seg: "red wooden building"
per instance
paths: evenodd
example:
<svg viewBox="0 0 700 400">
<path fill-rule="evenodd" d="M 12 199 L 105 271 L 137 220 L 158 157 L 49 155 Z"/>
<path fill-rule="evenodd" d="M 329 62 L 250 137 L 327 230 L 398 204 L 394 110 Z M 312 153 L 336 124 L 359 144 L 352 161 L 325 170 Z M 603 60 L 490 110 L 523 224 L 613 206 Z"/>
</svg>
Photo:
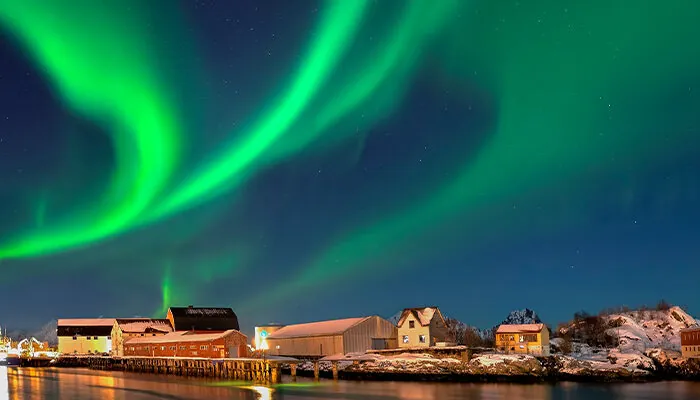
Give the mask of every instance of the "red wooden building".
<svg viewBox="0 0 700 400">
<path fill-rule="evenodd" d="M 173 332 L 162 336 L 136 337 L 126 340 L 124 344 L 124 356 L 171 357 L 231 358 L 242 357 L 248 357 L 247 336 L 236 330 L 232 329 L 217 333 L 198 333 L 187 331 Z"/>
<path fill-rule="evenodd" d="M 683 358 L 694 357 L 700 357 L 700 327 L 696 326 L 681 330 L 681 350 Z"/>
</svg>

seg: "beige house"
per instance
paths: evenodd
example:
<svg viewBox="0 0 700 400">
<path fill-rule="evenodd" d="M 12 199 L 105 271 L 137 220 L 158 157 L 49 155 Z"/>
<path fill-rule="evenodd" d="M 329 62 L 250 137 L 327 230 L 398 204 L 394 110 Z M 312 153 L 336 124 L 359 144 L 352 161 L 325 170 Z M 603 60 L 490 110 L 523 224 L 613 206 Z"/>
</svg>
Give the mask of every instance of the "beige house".
<svg viewBox="0 0 700 400">
<path fill-rule="evenodd" d="M 495 343 L 497 349 L 506 353 L 533 354 L 531 355 L 547 356 L 550 354 L 549 329 L 542 323 L 536 324 L 506 324 L 500 325 L 496 332 Z"/>
<path fill-rule="evenodd" d="M 146 337 L 161 336 L 173 331 L 172 327 L 169 320 L 165 319 L 137 318 L 117 318 L 114 323 L 111 331 L 112 351 L 112 355 L 117 356 L 124 356 L 124 342 L 132 338 L 139 337 Z"/>
<path fill-rule="evenodd" d="M 404 309 L 398 322 L 398 348 L 423 347 L 427 347 L 434 346 L 439 343 L 447 344 L 454 342 L 454 338 L 451 337 L 444 317 L 437 307 L 425 307 L 421 308 L 410 308 Z"/>
<path fill-rule="evenodd" d="M 58 319 L 57 324 L 58 352 L 64 354 L 110 354 L 112 347 L 111 332 L 115 319 L 111 318 L 98 318 L 94 319 Z"/>
<path fill-rule="evenodd" d="M 377 316 L 350 318 L 292 325 L 285 326 L 269 334 L 266 339 L 268 350 L 268 354 L 273 355 L 307 358 L 318 358 L 332 355 L 352 353 L 363 353 L 372 348 L 374 343 L 385 343 L 396 337 L 396 327 L 389 321 Z"/>
</svg>

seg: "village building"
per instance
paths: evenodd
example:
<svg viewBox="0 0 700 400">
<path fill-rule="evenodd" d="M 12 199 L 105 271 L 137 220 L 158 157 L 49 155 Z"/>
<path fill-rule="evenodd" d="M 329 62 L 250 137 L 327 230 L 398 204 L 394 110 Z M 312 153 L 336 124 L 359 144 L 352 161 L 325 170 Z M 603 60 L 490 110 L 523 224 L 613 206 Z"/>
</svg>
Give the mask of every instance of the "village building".
<svg viewBox="0 0 700 400">
<path fill-rule="evenodd" d="M 407 308 L 403 310 L 398 322 L 398 348 L 428 347 L 432 346 L 453 344 L 454 340 L 449 331 L 444 317 L 438 307 Z"/>
<path fill-rule="evenodd" d="M 135 337 L 127 339 L 124 343 L 124 356 L 160 357 L 185 357 L 208 358 L 227 358 L 248 357 L 247 336 L 236 330 L 231 329 L 222 332 L 210 333 L 195 333 L 187 331 L 172 332 L 164 335 L 154 336 Z"/>
<path fill-rule="evenodd" d="M 550 355 L 549 330 L 542 322 L 537 324 L 504 324 L 499 326 L 496 332 L 495 339 L 495 344 L 497 349 L 506 353 L 528 354 L 535 355 L 546 356 Z"/>
<path fill-rule="evenodd" d="M 117 318 L 114 323 L 111 331 L 112 349 L 112 355 L 117 356 L 124 356 L 124 341 L 134 337 L 161 336 L 174 331 L 168 319 L 134 318 Z"/>
<path fill-rule="evenodd" d="M 112 318 L 99 318 L 95 319 L 58 319 L 57 324 L 58 352 L 64 354 L 109 354 L 112 349 L 111 333 L 115 320 Z"/>
<path fill-rule="evenodd" d="M 266 339 L 269 350 L 269 354 L 274 355 L 304 358 L 318 358 L 333 355 L 353 353 L 363 353 L 373 348 L 373 343 L 384 343 L 388 341 L 395 340 L 397 333 L 396 327 L 389 321 L 377 316 L 369 316 L 367 317 L 351 318 L 290 325 L 285 326 L 269 334 Z"/>
<path fill-rule="evenodd" d="M 681 339 L 681 351 L 682 357 L 687 358 L 696 357 L 700 357 L 700 326 L 695 326 L 684 329 L 680 331 Z"/>
<path fill-rule="evenodd" d="M 239 323 L 236 315 L 231 308 L 213 308 L 195 307 L 191 306 L 185 307 L 170 307 L 167 313 L 167 317 L 174 331 L 213 332 L 223 332 L 229 330 L 239 330 Z"/>
</svg>

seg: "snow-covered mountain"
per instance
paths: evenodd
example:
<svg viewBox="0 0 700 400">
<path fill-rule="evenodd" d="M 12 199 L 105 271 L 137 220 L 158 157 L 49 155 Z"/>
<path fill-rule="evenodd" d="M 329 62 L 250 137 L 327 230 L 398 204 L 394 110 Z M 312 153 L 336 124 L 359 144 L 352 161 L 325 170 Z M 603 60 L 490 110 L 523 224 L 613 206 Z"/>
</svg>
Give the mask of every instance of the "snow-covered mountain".
<svg viewBox="0 0 700 400">
<path fill-rule="evenodd" d="M 577 341 L 586 342 L 595 341 L 603 335 L 605 336 L 605 347 L 616 348 L 623 352 L 643 352 L 652 348 L 668 350 L 680 350 L 680 331 L 688 327 L 697 325 L 698 321 L 678 306 L 672 306 L 667 309 L 655 310 L 633 310 L 608 313 L 600 316 L 589 316 L 578 321 L 573 321 L 560 329 L 560 334 L 573 336 Z"/>
<path fill-rule="evenodd" d="M 526 308 L 524 309 L 511 311 L 507 318 L 501 324 L 529 324 L 542 323 L 542 321 L 536 313 L 536 312 L 530 309 Z"/>
</svg>

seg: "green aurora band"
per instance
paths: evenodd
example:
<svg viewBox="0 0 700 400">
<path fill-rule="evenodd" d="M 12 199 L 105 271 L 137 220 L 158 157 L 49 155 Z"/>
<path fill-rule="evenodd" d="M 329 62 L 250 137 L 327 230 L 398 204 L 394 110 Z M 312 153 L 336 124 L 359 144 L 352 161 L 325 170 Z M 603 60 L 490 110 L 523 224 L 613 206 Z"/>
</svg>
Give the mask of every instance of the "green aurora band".
<svg viewBox="0 0 700 400">
<path fill-rule="evenodd" d="M 455 88 L 476 83 L 498 100 L 498 114 L 494 130 L 472 157 L 434 193 L 409 201 L 380 220 L 360 221 L 355 228 L 336 237 L 291 283 L 287 280 L 253 304 L 275 301 L 318 283 L 347 277 L 373 265 L 384 255 L 398 260 L 401 247 L 440 227 L 438 222 L 458 218 L 466 227 L 516 196 L 566 181 L 594 177 L 619 158 L 634 166 L 665 160 L 685 145 L 682 122 L 672 131 L 666 119 L 654 118 L 654 110 L 679 89 L 673 85 L 700 68 L 700 52 L 688 53 L 684 39 L 700 36 L 700 28 L 695 22 L 700 5 L 679 0 L 633 8 L 622 0 L 586 2 L 544 0 L 530 6 L 518 2 L 413 0 L 405 3 L 393 21 L 388 22 L 374 46 L 359 45 L 356 40 L 372 21 L 371 7 L 382 8 L 382 15 L 393 15 L 388 4 L 359 1 L 328 1 L 304 57 L 290 83 L 264 113 L 211 163 L 203 164 L 177 186 L 170 182 L 178 167 L 180 134 L 166 83 L 159 80 L 149 43 L 132 14 L 119 16 L 117 2 L 81 3 L 72 13 L 65 13 L 66 5 L 56 2 L 5 2 L 0 5 L 0 21 L 32 53 L 69 107 L 106 126 L 111 126 L 117 157 L 113 181 L 98 210 L 73 218 L 64 226 L 42 226 L 0 246 L 0 259 L 38 256 L 84 246 L 172 215 L 238 187 L 259 170 L 306 149 L 319 149 L 347 138 L 358 125 L 370 126 L 389 116 L 398 107 L 427 54 L 436 59 L 442 74 Z M 696 112 L 700 105 L 696 97 L 673 111 L 676 121 L 697 122 Z M 173 282 L 168 268 L 162 281 L 163 303 L 171 300 Z M 87 20 L 101 23 L 98 30 L 85 25 Z M 37 215 L 37 224 L 45 220 L 41 210 Z M 84 31 L 96 33 L 86 38 Z"/>
<path fill-rule="evenodd" d="M 147 22 L 138 17 L 139 2 L 132 2 L 134 12 L 129 12 L 122 1 L 80 1 L 70 2 L 29 0 L 25 1 L 4 1 L 0 3 L 0 21 L 34 57 L 52 83 L 58 95 L 69 108 L 110 129 L 114 143 L 116 163 L 110 188 L 102 198 L 88 204 L 100 204 L 94 209 L 82 210 L 66 218 L 64 224 L 32 231 L 0 247 L 0 259 L 37 256 L 84 246 L 128 229 L 166 186 L 177 163 L 179 138 L 175 110 L 169 100 L 167 84 L 159 79 L 158 65 L 151 49 L 155 47 L 144 30 Z M 37 214 L 37 223 L 41 225 L 43 218 L 41 209 Z"/>
</svg>

